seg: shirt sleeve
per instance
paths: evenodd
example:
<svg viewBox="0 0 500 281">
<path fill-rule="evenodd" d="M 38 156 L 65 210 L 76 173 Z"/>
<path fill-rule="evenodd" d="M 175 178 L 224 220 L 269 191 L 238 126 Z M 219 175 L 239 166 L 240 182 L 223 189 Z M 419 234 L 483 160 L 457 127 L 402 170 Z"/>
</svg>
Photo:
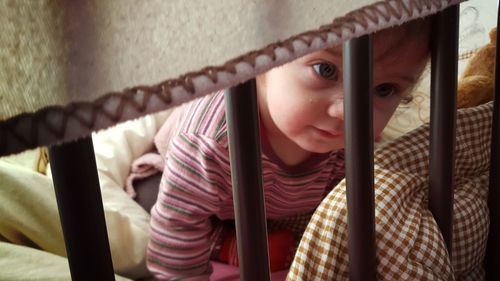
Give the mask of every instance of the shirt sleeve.
<svg viewBox="0 0 500 281">
<path fill-rule="evenodd" d="M 212 229 L 210 217 L 218 212 L 221 200 L 231 195 L 229 163 L 227 153 L 221 146 L 212 139 L 184 134 L 180 134 L 172 140 L 171 146 L 167 154 L 157 202 L 151 211 L 150 240 L 147 253 L 147 267 L 158 280 L 208 280 L 212 270 L 209 262 L 210 252 L 210 243 L 209 239 Z"/>
</svg>

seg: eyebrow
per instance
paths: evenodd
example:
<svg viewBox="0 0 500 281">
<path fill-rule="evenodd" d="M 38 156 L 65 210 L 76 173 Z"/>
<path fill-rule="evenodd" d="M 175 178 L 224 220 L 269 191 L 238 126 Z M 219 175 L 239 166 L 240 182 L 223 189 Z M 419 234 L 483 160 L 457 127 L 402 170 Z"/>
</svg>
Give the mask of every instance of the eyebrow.
<svg viewBox="0 0 500 281">
<path fill-rule="evenodd" d="M 396 74 L 392 76 L 395 77 L 404 81 L 412 84 L 418 82 L 419 79 L 415 79 L 411 76 L 403 75 Z M 342 57 L 342 51 L 338 51 L 333 48 L 328 48 L 323 50 L 334 56 Z M 377 60 L 381 60 L 383 59 L 389 54 L 390 54 L 390 49 L 379 55 L 376 61 L 374 57 L 374 64 Z"/>
<path fill-rule="evenodd" d="M 417 83 L 419 79 L 420 78 L 415 79 L 409 76 L 405 75 L 397 75 L 394 77 L 398 77 L 398 78 L 407 82 L 411 84 Z"/>
<path fill-rule="evenodd" d="M 393 50 L 393 48 L 387 48 L 384 52 L 380 54 L 376 57 L 373 57 L 374 62 L 377 61 L 385 59 Z M 324 50 L 332 55 L 342 57 L 343 54 L 342 47 L 340 51 L 335 50 L 335 49 L 336 48 L 332 47 Z"/>
<path fill-rule="evenodd" d="M 329 53 L 334 56 L 342 57 L 342 51 L 338 52 L 340 51 L 336 51 L 334 47 L 330 47 L 332 48 L 328 48 L 323 51 L 325 51 Z"/>
<path fill-rule="evenodd" d="M 377 57 L 373 57 L 373 60 L 374 62 L 378 61 L 383 60 L 389 55 L 390 55 L 393 48 L 388 48 L 388 49 L 383 52 L 383 53 L 378 55 Z M 323 51 L 325 51 L 330 54 L 334 56 L 341 57 L 343 56 L 343 52 L 342 49 L 339 51 L 335 50 L 335 48 L 331 47 L 333 48 L 328 48 Z"/>
<path fill-rule="evenodd" d="M 410 84 L 414 84 L 419 82 L 421 76 L 418 76 L 416 79 L 410 76 L 406 75 L 404 75 L 396 74 L 392 76 L 395 77 Z M 334 56 L 343 57 L 343 48 L 335 48 L 340 46 L 341 45 L 336 45 L 336 46 L 324 49 L 326 52 Z M 389 55 L 390 55 L 394 48 L 388 48 L 382 53 L 380 54 L 376 57 L 377 58 L 373 57 L 373 61 L 374 65 L 377 61 L 383 60 Z M 400 42 L 399 40 L 398 43 Z"/>
<path fill-rule="evenodd" d="M 400 44 L 405 38 L 403 35 L 400 39 L 399 37 L 398 40 L 392 43 L 394 44 L 388 48 L 386 48 L 380 55 L 379 53 L 377 57 L 373 56 L 373 61 L 375 62 L 376 61 L 383 60 L 388 56 L 394 51 L 394 47 L 400 45 Z M 335 56 L 339 56 L 342 57 L 343 53 L 343 45 L 335 45 L 335 46 L 325 49 L 325 51 Z M 337 51 L 337 46 L 340 51 Z M 372 51 L 374 54 L 374 52 L 372 47 Z M 373 48 L 373 43 L 372 42 L 372 46 Z"/>
</svg>

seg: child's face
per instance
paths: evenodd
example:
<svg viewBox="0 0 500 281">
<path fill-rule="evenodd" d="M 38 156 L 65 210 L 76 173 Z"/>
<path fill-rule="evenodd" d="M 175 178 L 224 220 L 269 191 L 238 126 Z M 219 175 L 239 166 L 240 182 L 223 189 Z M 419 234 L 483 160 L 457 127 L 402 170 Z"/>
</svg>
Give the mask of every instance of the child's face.
<svg viewBox="0 0 500 281">
<path fill-rule="evenodd" d="M 259 100 L 262 119 L 274 148 L 281 147 L 287 147 L 287 153 L 293 153 L 295 148 L 297 153 L 323 153 L 344 148 L 344 104 L 342 50 L 340 46 L 335 48 L 310 54 L 280 67 L 273 69 L 258 79 Z M 389 34 L 383 32 L 375 35 L 374 39 L 373 64 L 373 82 L 374 90 L 373 105 L 374 135 L 379 136 L 402 99 L 419 78 L 427 61 L 428 53 L 428 42 L 426 36 L 413 36 L 413 38 L 404 38 L 404 34 Z"/>
</svg>

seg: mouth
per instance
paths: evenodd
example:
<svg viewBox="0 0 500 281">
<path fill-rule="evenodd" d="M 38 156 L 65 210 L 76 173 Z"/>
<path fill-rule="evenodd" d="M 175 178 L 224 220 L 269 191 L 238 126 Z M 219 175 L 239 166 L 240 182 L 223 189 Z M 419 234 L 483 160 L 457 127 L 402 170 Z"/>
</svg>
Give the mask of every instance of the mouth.
<svg viewBox="0 0 500 281">
<path fill-rule="evenodd" d="M 317 133 L 322 137 L 329 139 L 334 139 L 338 138 L 342 136 L 342 133 L 337 131 L 329 130 L 323 130 L 318 128 L 314 128 Z"/>
</svg>

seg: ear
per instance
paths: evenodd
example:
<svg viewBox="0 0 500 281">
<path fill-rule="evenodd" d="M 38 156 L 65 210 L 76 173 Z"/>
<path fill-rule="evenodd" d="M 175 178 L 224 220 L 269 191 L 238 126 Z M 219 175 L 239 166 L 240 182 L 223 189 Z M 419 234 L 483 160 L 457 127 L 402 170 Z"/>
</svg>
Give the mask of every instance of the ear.
<svg viewBox="0 0 500 281">
<path fill-rule="evenodd" d="M 490 32 L 489 34 L 491 43 L 495 43 L 496 41 L 497 27 L 494 27 Z"/>
</svg>

